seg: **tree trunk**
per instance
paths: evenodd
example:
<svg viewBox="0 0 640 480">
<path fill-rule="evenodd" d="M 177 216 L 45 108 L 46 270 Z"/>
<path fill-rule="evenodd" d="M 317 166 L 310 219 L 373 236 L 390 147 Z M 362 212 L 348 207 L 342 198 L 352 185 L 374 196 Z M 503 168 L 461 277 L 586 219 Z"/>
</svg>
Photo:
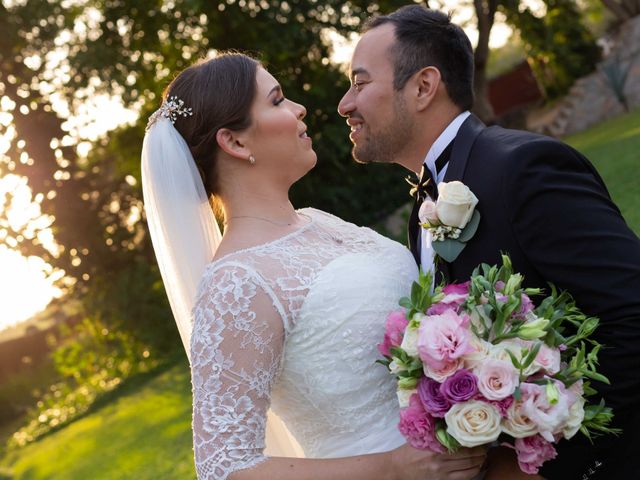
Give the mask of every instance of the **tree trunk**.
<svg viewBox="0 0 640 480">
<path fill-rule="evenodd" d="M 474 53 L 474 83 L 475 97 L 474 113 L 486 123 L 492 123 L 494 120 L 494 114 L 493 109 L 488 99 L 488 87 L 486 75 L 486 69 L 490 52 L 489 47 L 489 40 L 490 34 L 494 21 L 498 0 L 474 0 L 474 5 L 476 12 L 479 33 L 477 46 Z"/>
<path fill-rule="evenodd" d="M 602 0 L 602 2 L 606 8 L 610 10 L 616 17 L 619 21 L 623 22 L 635 16 L 640 14 L 640 0 Z"/>
</svg>

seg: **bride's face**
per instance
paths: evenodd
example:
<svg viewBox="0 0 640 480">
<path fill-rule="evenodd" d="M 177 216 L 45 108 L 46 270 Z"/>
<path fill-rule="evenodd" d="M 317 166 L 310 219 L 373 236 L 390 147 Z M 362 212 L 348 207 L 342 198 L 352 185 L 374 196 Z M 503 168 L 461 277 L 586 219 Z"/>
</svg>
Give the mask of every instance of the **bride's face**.
<svg viewBox="0 0 640 480">
<path fill-rule="evenodd" d="M 273 179 L 289 186 L 309 171 L 315 165 L 317 158 L 312 146 L 311 138 L 307 135 L 306 126 L 303 120 L 306 114 L 306 108 L 284 97 L 281 87 L 274 77 L 262 67 L 258 67 L 256 78 L 257 86 L 256 95 L 251 111 L 252 124 L 247 131 L 247 145 L 256 159 L 256 163 L 252 168 L 259 169 Z"/>
</svg>

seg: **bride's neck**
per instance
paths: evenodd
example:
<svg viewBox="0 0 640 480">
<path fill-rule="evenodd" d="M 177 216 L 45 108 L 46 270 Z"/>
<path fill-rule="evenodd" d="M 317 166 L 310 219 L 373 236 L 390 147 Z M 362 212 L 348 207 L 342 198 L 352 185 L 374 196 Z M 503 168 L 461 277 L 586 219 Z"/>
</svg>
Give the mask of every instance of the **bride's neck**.
<svg viewBox="0 0 640 480">
<path fill-rule="evenodd" d="M 246 185 L 237 185 L 225 192 L 221 192 L 221 198 L 226 220 L 228 223 L 234 219 L 243 218 L 251 218 L 256 217 L 268 220 L 273 222 L 286 224 L 296 222 L 297 218 L 295 210 L 288 197 L 288 193 L 285 189 L 270 187 L 263 184 L 258 187 Z"/>
</svg>

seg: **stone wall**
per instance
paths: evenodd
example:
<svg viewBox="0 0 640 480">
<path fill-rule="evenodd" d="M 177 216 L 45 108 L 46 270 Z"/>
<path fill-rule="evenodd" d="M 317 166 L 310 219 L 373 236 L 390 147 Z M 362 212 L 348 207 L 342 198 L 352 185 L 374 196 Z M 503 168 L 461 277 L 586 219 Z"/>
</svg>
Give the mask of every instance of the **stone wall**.
<svg viewBox="0 0 640 480">
<path fill-rule="evenodd" d="M 640 16 L 636 16 L 623 24 L 611 38 L 604 39 L 605 53 L 595 72 L 576 81 L 566 96 L 551 106 L 533 111 L 527 116 L 527 129 L 558 137 L 576 133 L 625 112 L 623 105 L 616 96 L 605 73 L 605 69 L 613 65 L 620 69 L 629 69 L 623 91 L 626 98 L 629 109 L 640 108 Z"/>
</svg>

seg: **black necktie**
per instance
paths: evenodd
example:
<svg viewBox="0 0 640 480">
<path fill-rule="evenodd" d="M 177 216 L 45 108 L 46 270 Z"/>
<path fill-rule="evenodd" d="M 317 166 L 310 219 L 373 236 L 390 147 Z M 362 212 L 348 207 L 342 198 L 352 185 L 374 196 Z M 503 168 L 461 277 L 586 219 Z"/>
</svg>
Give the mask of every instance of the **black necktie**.
<svg viewBox="0 0 640 480">
<path fill-rule="evenodd" d="M 437 188 L 437 183 L 430 169 L 423 165 L 419 181 L 411 190 L 411 193 L 415 199 L 414 205 L 410 217 L 408 227 L 408 236 L 410 249 L 418 265 L 420 265 L 420 245 L 418 241 L 419 233 L 419 224 L 418 213 L 421 205 L 428 195 L 435 201 L 438 195 Z M 448 162 L 450 157 L 453 144 L 453 140 L 444 150 L 435 162 L 436 168 L 436 174 L 442 170 Z"/>
</svg>

